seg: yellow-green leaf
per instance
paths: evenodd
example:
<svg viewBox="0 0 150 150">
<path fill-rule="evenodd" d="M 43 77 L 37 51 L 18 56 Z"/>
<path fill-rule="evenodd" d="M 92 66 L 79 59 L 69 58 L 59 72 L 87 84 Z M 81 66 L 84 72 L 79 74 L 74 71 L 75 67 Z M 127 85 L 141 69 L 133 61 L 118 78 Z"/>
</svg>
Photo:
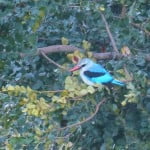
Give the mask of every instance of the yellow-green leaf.
<svg viewBox="0 0 150 150">
<path fill-rule="evenodd" d="M 104 5 L 101 5 L 99 8 L 100 11 L 105 11 L 105 9 Z"/>
<path fill-rule="evenodd" d="M 79 91 L 79 94 L 82 96 L 86 95 L 88 92 L 89 91 L 85 89 L 81 89 L 83 90 Z"/>
<path fill-rule="evenodd" d="M 68 45 L 69 44 L 69 40 L 67 38 L 63 37 L 61 39 L 62 45 Z"/>
<path fill-rule="evenodd" d="M 90 86 L 89 85 L 87 89 L 90 94 L 93 94 L 95 91 L 94 87 Z"/>
<path fill-rule="evenodd" d="M 126 106 L 126 100 L 125 100 L 121 102 L 121 104 L 122 106 Z"/>
<path fill-rule="evenodd" d="M 85 50 L 89 50 L 91 46 L 91 43 L 85 40 L 83 40 L 82 45 L 82 46 Z"/>
</svg>

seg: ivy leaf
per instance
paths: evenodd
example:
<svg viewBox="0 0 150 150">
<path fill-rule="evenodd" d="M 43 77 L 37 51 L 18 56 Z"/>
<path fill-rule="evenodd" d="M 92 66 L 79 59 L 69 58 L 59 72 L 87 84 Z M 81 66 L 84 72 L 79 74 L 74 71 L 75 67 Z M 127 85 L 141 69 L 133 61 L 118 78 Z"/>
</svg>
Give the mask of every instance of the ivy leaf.
<svg viewBox="0 0 150 150">
<path fill-rule="evenodd" d="M 40 89 L 43 85 L 43 82 L 41 80 L 37 80 L 36 83 L 31 87 L 36 90 Z"/>
</svg>

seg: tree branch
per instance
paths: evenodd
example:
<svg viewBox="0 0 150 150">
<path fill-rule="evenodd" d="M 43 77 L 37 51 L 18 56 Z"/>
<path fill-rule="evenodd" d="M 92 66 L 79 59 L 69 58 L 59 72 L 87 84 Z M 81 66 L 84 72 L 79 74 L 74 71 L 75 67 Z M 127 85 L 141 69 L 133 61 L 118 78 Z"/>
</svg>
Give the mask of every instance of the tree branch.
<svg viewBox="0 0 150 150">
<path fill-rule="evenodd" d="M 60 65 L 48 57 L 46 56 L 48 55 L 44 54 L 46 53 L 41 50 L 40 52 L 44 58 L 46 58 L 49 62 L 53 64 L 59 68 L 60 68 L 64 70 L 68 71 L 68 69 Z"/>
<path fill-rule="evenodd" d="M 58 128 L 57 131 L 66 130 L 64 129 L 75 127 L 83 124 L 91 120 L 91 118 L 92 120 L 95 115 L 96 115 L 103 103 L 104 103 L 108 100 L 105 98 L 101 100 L 96 106 L 95 112 L 90 116 L 84 120 L 74 124 L 61 128 Z"/>
<path fill-rule="evenodd" d="M 56 53 L 60 52 L 59 53 L 63 52 L 70 53 L 68 52 L 73 52 L 77 50 L 81 51 L 85 51 L 84 50 L 74 46 L 70 45 L 55 45 L 46 47 L 38 48 L 38 54 L 42 54 L 43 56 L 44 57 L 49 61 L 45 55 L 44 54 Z M 123 55 L 115 52 L 113 52 L 99 53 L 93 52 L 93 57 L 99 60 L 111 59 L 115 58 L 114 57 L 118 59 L 124 57 Z M 51 59 L 50 62 L 51 64 Z"/>
<path fill-rule="evenodd" d="M 93 57 L 99 60 L 113 59 L 116 58 L 114 59 L 119 59 L 125 56 L 122 55 L 122 54 L 114 52 L 108 52 L 104 53 L 93 53 Z"/>
<path fill-rule="evenodd" d="M 74 46 L 68 45 L 54 45 L 52 46 L 45 47 L 39 48 L 38 49 L 38 53 L 39 55 L 43 53 L 40 52 L 43 52 L 45 54 L 58 53 L 63 52 L 70 53 L 68 52 L 73 52 L 77 50 L 79 50 L 84 51 L 84 50 Z M 93 57 L 97 59 L 98 60 L 103 60 L 116 58 L 117 59 L 121 59 L 122 57 L 126 57 L 128 56 L 123 56 L 123 55 L 119 53 L 113 52 L 99 53 L 93 52 Z M 145 59 L 146 61 L 150 61 L 150 54 L 146 54 L 148 55 L 145 55 Z"/>
<path fill-rule="evenodd" d="M 116 53 L 120 53 L 119 52 L 114 39 L 110 31 L 109 26 L 105 18 L 105 17 L 101 11 L 100 14 L 105 25 L 106 29 L 107 32 L 111 41 L 113 48 Z"/>
<path fill-rule="evenodd" d="M 150 54 L 147 54 L 145 57 L 146 62 L 147 61 L 150 61 Z"/>
<path fill-rule="evenodd" d="M 144 28 L 143 29 L 142 25 L 138 24 L 132 22 L 131 25 L 134 26 L 134 27 L 139 29 L 145 32 L 145 35 L 146 33 L 149 37 L 150 36 L 150 32 Z"/>
<path fill-rule="evenodd" d="M 34 91 L 34 92 L 42 94 L 43 93 L 60 93 L 68 90 L 52 90 L 54 91 L 50 90 L 52 91 Z"/>
<path fill-rule="evenodd" d="M 83 51 L 83 50 L 77 47 L 70 45 L 54 45 L 46 47 L 38 48 L 38 53 L 41 53 L 42 52 L 46 54 L 60 52 L 60 53 L 63 52 L 73 52 L 77 50 L 82 51 Z"/>
</svg>

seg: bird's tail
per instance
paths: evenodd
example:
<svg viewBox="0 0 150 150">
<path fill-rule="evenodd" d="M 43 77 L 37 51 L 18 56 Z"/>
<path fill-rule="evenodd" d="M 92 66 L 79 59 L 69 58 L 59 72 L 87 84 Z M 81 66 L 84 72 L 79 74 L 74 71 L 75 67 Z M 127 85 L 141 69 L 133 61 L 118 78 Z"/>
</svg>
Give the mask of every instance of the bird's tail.
<svg viewBox="0 0 150 150">
<path fill-rule="evenodd" d="M 125 84 L 125 83 L 115 79 L 112 81 L 112 83 L 117 85 L 124 86 Z"/>
</svg>

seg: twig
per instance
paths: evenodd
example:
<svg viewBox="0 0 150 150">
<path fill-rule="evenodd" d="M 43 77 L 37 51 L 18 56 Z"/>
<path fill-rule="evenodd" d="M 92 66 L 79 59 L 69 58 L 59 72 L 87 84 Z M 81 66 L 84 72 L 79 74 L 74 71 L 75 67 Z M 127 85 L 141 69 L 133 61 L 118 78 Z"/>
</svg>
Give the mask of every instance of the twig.
<svg viewBox="0 0 150 150">
<path fill-rule="evenodd" d="M 126 65 L 124 65 L 124 69 L 126 76 L 130 79 L 125 81 L 125 82 L 129 82 L 133 81 L 133 75 L 132 74 L 128 72 Z"/>
<path fill-rule="evenodd" d="M 52 91 L 34 91 L 37 93 L 41 93 L 39 94 L 44 93 L 60 93 L 65 91 L 67 90 L 54 90 Z"/>
<path fill-rule="evenodd" d="M 100 105 L 101 107 L 103 103 L 107 101 L 107 99 L 105 98 L 101 100 L 96 106 L 95 112 L 90 116 L 84 120 L 74 124 L 61 128 L 57 128 L 57 131 L 66 130 L 64 129 L 75 127 L 83 124 L 87 122 L 92 119 L 93 119 L 93 118 L 97 113 L 99 111 Z"/>
<path fill-rule="evenodd" d="M 121 80 L 121 82 L 128 83 L 128 82 L 132 82 L 133 80 L 134 79 L 131 79 L 127 80 Z"/>
<path fill-rule="evenodd" d="M 70 133 L 65 136 L 60 137 L 56 137 L 56 139 L 65 139 L 69 138 L 72 134 L 73 133 Z"/>
<path fill-rule="evenodd" d="M 104 21 L 106 29 L 107 32 L 111 41 L 113 48 L 116 53 L 120 53 L 119 52 L 114 39 L 110 31 L 109 26 L 102 12 L 100 12 L 100 14 L 102 18 L 103 22 Z"/>
<path fill-rule="evenodd" d="M 62 66 L 55 62 L 51 59 L 48 57 L 47 56 L 43 51 L 40 51 L 40 52 L 44 58 L 45 58 L 51 63 L 60 68 L 64 70 L 69 71 L 68 69 Z"/>
<path fill-rule="evenodd" d="M 145 58 L 146 61 L 150 61 L 150 54 L 147 54 Z"/>
<path fill-rule="evenodd" d="M 83 99 L 81 98 L 73 98 L 71 99 L 71 98 L 66 100 L 71 101 L 81 101 Z"/>
<path fill-rule="evenodd" d="M 150 32 L 142 27 L 140 24 L 132 23 L 130 24 L 137 28 L 145 32 L 145 35 L 146 33 L 149 37 L 150 36 Z"/>
<path fill-rule="evenodd" d="M 127 5 L 123 5 L 121 13 L 121 17 L 120 15 L 121 18 L 125 18 L 127 9 L 126 6 Z"/>
<path fill-rule="evenodd" d="M 99 60 L 113 59 L 115 57 L 117 59 L 121 59 L 119 58 L 126 57 L 122 55 L 122 54 L 114 52 L 107 52 L 105 53 L 93 53 L 94 58 L 98 59 Z"/>
</svg>

